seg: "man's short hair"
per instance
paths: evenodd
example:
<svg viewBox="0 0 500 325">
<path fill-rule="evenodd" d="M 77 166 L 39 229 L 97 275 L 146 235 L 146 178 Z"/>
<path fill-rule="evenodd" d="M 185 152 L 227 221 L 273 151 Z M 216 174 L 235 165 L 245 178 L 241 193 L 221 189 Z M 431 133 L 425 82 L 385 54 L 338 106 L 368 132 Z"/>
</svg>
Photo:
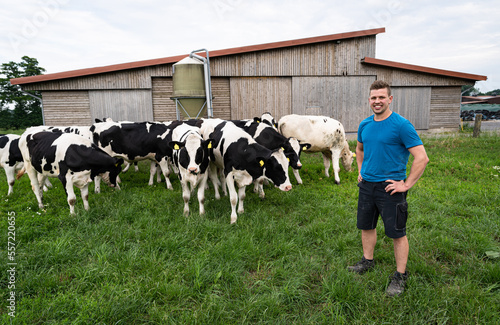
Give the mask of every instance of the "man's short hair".
<svg viewBox="0 0 500 325">
<path fill-rule="evenodd" d="M 377 80 L 373 82 L 370 87 L 370 91 L 373 90 L 377 90 L 386 88 L 387 90 L 388 96 L 391 96 L 391 89 L 389 84 L 382 80 Z"/>
</svg>

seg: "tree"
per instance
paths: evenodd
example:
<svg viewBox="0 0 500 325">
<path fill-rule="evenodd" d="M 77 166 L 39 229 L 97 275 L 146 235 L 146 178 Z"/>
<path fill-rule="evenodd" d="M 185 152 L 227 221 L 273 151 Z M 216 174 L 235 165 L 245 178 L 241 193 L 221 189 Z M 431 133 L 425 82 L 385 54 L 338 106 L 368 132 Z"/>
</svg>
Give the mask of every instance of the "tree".
<svg viewBox="0 0 500 325">
<path fill-rule="evenodd" d="M 12 61 L 1 64 L 0 77 L 0 128 L 24 128 L 35 125 L 41 125 L 43 120 L 41 104 L 39 100 L 22 92 L 19 86 L 10 84 L 10 79 L 31 76 L 39 75 L 46 71 L 44 68 L 38 66 L 39 63 L 37 59 L 26 56 L 22 56 L 22 61 L 18 63 Z M 41 97 L 40 92 L 31 92 L 33 96 Z"/>
<path fill-rule="evenodd" d="M 475 88 L 474 86 L 473 86 L 466 85 L 462 86 L 462 96 L 475 96 L 481 93 L 479 89 Z"/>
<path fill-rule="evenodd" d="M 496 89 L 491 91 L 486 92 L 486 95 L 492 96 L 496 96 L 500 95 L 500 89 Z"/>
</svg>

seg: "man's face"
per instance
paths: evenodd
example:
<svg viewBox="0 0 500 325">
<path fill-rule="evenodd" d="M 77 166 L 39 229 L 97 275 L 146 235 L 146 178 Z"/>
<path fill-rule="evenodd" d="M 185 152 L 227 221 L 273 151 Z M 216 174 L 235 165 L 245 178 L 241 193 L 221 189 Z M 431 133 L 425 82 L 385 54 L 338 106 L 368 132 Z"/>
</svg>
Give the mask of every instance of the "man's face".
<svg viewBox="0 0 500 325">
<path fill-rule="evenodd" d="M 370 93 L 369 103 L 371 108 L 375 115 L 379 118 L 383 118 L 387 117 L 390 113 L 389 106 L 392 102 L 393 96 L 388 96 L 387 88 L 382 88 L 384 89 L 371 90 Z"/>
</svg>

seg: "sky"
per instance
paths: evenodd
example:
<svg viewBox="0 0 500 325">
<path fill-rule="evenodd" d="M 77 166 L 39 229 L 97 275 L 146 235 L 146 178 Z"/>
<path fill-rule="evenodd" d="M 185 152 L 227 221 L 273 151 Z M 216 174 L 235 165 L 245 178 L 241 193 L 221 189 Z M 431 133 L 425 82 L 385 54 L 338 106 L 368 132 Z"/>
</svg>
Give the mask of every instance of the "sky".
<svg viewBox="0 0 500 325">
<path fill-rule="evenodd" d="M 385 32 L 377 35 L 376 58 L 434 68 L 487 76 L 489 80 L 476 82 L 475 87 L 485 92 L 500 88 L 500 3 L 496 0 L 463 1 L 459 0 L 388 0 L 330 1 L 324 0 L 207 0 L 203 1 L 187 0 L 19 0 L 0 0 L 0 63 L 18 62 L 26 55 L 39 60 L 39 66 L 46 69 L 45 74 L 181 55 L 200 49 L 215 50 L 385 27 Z"/>
</svg>

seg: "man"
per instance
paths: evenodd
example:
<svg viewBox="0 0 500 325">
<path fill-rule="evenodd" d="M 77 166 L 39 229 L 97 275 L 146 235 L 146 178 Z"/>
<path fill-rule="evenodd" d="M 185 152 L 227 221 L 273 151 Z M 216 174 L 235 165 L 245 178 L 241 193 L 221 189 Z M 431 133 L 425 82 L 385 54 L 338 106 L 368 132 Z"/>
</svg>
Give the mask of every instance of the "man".
<svg viewBox="0 0 500 325">
<path fill-rule="evenodd" d="M 429 160 L 421 140 L 412 124 L 400 115 L 391 111 L 390 106 L 393 99 L 389 85 L 383 81 L 375 81 L 370 88 L 369 104 L 374 114 L 361 122 L 358 129 L 356 153 L 356 158 L 359 170 L 358 181 L 359 193 L 357 219 L 357 226 L 361 231 L 363 254 L 362 260 L 355 265 L 348 267 L 349 271 L 361 274 L 375 267 L 374 250 L 377 239 L 376 227 L 379 214 L 383 219 L 386 235 L 393 239 L 394 251 L 397 270 L 391 277 L 391 281 L 386 291 L 389 296 L 395 296 L 401 294 L 404 290 L 408 275 L 406 270 L 409 248 L 406 232 L 407 206 L 406 193 L 418 180 L 422 175 Z M 414 158 L 408 177 L 406 177 L 406 167 L 410 153 Z"/>
</svg>

